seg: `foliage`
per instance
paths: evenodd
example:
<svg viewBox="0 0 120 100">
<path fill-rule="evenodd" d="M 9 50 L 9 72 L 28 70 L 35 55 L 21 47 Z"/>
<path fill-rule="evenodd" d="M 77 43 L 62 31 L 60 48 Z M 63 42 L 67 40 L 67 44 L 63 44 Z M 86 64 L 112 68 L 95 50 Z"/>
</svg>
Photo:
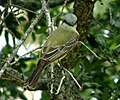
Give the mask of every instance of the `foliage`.
<svg viewBox="0 0 120 100">
<path fill-rule="evenodd" d="M 89 100 L 93 98 L 95 98 L 98 100 L 115 100 L 120 99 L 120 92 L 119 88 L 120 80 L 119 81 L 120 75 L 120 55 L 119 57 L 120 51 L 120 5 L 120 0 L 103 0 L 103 5 L 100 4 L 98 0 L 94 7 L 96 8 L 93 13 L 94 18 L 89 27 L 90 29 L 88 32 L 88 34 L 84 43 L 96 53 L 101 59 L 96 58 L 86 47 L 82 46 L 81 49 L 80 55 L 79 57 L 75 59 L 74 63 L 73 63 L 70 71 L 74 74 L 75 77 L 82 86 L 84 88 L 80 91 L 77 86 L 71 86 L 73 90 L 73 93 L 75 93 L 81 98 L 85 100 Z M 22 37 L 29 26 L 38 14 L 39 10 L 40 0 L 30 1 L 32 2 L 23 0 L 24 2 L 21 1 L 21 4 L 17 5 L 15 1 L 13 0 L 15 4 L 14 9 L 10 6 L 8 2 L 5 2 L 1 3 L 2 1 L 0 3 L 1 7 L 3 7 L 3 10 L 0 10 L 0 37 L 4 36 L 4 39 L 5 45 L 1 48 L 0 53 L 0 65 L 1 67 L 4 63 L 6 59 L 11 53 L 17 43 L 18 40 Z M 47 24 L 46 19 L 44 18 L 39 22 L 37 24 L 32 31 L 30 35 L 22 46 L 28 51 L 30 48 L 30 50 L 34 49 L 34 46 L 42 44 L 48 35 Z M 23 90 L 19 90 L 18 86 L 14 83 L 10 81 L 6 80 L 0 80 L 0 99 L 11 99 L 9 98 L 15 99 L 19 97 L 20 98 L 26 100 L 26 98 L 23 93 Z M 28 55 L 24 57 L 11 67 L 13 68 L 21 73 L 26 74 L 24 75 L 29 76 L 35 66 L 35 63 L 36 65 L 39 54 L 39 52 L 33 52 Z M 62 0 L 51 0 L 50 9 L 50 13 L 52 17 L 57 15 L 58 13 L 59 15 L 60 10 L 63 6 L 64 5 L 58 2 Z M 69 12 L 74 9 L 72 8 L 73 2 L 69 2 L 65 7 L 63 11 L 63 13 L 65 13 Z M 43 90 L 42 95 L 42 99 L 40 100 L 49 100 L 50 98 L 50 94 L 47 90 Z M 60 16 L 59 16 L 56 22 L 56 25 L 59 25 L 61 20 L 62 15 Z M 15 61 L 15 59 L 16 59 L 22 55 L 18 53 L 11 63 Z M 69 84 L 72 83 L 70 80 Z M 23 7 L 22 3 L 24 3 Z M 51 4 L 55 4 L 54 6 Z M 36 6 L 36 8 L 33 7 Z M 96 7 L 98 6 L 99 8 Z"/>
</svg>

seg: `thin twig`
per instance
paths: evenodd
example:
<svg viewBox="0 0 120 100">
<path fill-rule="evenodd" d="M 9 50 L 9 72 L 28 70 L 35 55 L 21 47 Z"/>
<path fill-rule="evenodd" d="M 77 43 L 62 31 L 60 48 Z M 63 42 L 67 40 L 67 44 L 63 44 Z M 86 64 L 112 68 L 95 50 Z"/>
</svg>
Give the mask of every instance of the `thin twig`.
<svg viewBox="0 0 120 100">
<path fill-rule="evenodd" d="M 53 66 L 54 68 L 53 62 L 51 65 L 51 79 L 55 78 L 54 77 L 54 73 L 53 75 L 54 71 Z M 51 86 L 50 93 L 53 94 L 53 81 L 51 81 Z"/>
<path fill-rule="evenodd" d="M 82 89 L 82 88 L 78 82 L 70 71 L 63 67 L 62 67 L 72 78 L 76 84 L 77 84 L 80 89 Z"/>
<path fill-rule="evenodd" d="M 41 18 L 42 20 L 43 14 L 44 16 L 44 11 L 43 6 L 40 13 L 31 24 L 27 30 L 24 35 L 20 40 L 18 43 L 10 56 L 11 57 L 8 57 L 6 62 L 2 68 L 1 67 L 0 73 L 0 77 L 1 77 L 5 70 L 8 66 L 8 63 L 10 66 L 10 63 L 16 55 L 20 47 L 24 42 L 27 38 L 33 29 L 34 27 Z"/>
<path fill-rule="evenodd" d="M 52 18 L 52 23 L 51 23 L 53 27 L 58 17 L 62 14 L 64 9 L 66 5 L 69 0 L 65 0 L 64 3 L 64 4 L 59 14 L 56 16 Z M 54 30 L 54 27 L 51 28 Z"/>
<path fill-rule="evenodd" d="M 51 23 L 51 19 L 49 11 L 47 8 L 47 2 L 44 0 L 42 0 L 42 4 L 43 2 L 45 12 L 47 24 L 48 24 L 48 33 L 49 35 L 52 31 Z"/>
<path fill-rule="evenodd" d="M 100 57 L 96 55 L 94 51 L 93 51 L 86 45 L 81 41 L 77 41 L 86 47 L 96 58 L 101 59 Z"/>
<path fill-rule="evenodd" d="M 23 7 L 18 5 L 11 4 L 11 6 L 24 10 L 30 12 L 34 14 L 35 14 L 37 13 L 33 11 Z"/>
<path fill-rule="evenodd" d="M 65 0 L 62 8 L 60 12 L 57 16 L 54 17 L 54 21 L 55 20 L 62 14 L 64 9 L 66 5 L 69 0 Z"/>
<path fill-rule="evenodd" d="M 61 87 L 65 78 L 65 77 L 64 75 L 61 79 L 59 86 L 56 93 L 55 94 L 55 95 L 59 94 Z"/>
<path fill-rule="evenodd" d="M 21 59 L 25 56 L 29 54 L 34 52 L 35 51 L 42 48 L 41 46 L 39 47 L 38 47 L 26 53 L 21 56 L 15 61 L 12 63 L 11 62 L 11 66 L 15 64 Z"/>
</svg>

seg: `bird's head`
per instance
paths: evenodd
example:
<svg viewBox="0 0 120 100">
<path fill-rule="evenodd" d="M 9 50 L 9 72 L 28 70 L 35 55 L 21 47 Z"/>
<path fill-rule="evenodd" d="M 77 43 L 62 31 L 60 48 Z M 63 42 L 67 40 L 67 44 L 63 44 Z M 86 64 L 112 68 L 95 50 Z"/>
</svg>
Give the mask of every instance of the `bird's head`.
<svg viewBox="0 0 120 100">
<path fill-rule="evenodd" d="M 74 14 L 70 13 L 68 15 L 67 13 L 64 17 L 63 23 L 64 22 L 69 25 L 72 26 L 74 26 L 76 24 L 77 18 Z"/>
</svg>

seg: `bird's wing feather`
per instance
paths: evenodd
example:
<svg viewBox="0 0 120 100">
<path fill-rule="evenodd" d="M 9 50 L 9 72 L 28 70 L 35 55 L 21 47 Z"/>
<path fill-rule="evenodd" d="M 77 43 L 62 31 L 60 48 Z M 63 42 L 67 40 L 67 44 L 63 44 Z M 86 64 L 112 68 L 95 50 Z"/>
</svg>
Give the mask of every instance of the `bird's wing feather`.
<svg viewBox="0 0 120 100">
<path fill-rule="evenodd" d="M 65 44 L 56 46 L 44 46 L 44 47 L 41 54 L 41 59 L 45 60 L 49 62 L 52 62 L 56 60 L 57 58 L 59 61 L 59 57 L 60 59 L 63 55 L 64 57 L 64 53 L 65 55 L 66 53 L 67 52 L 73 48 L 76 44 L 76 38 L 74 38 L 72 39 Z"/>
</svg>

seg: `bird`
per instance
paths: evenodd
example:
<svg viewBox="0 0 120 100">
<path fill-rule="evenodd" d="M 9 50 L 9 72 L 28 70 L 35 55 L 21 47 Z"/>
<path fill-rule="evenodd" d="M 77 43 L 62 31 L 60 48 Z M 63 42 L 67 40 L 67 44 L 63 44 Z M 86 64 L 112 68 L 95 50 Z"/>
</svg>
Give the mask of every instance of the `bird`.
<svg viewBox="0 0 120 100">
<path fill-rule="evenodd" d="M 77 45 L 79 38 L 79 34 L 74 26 L 76 23 L 77 19 L 76 15 L 73 14 L 73 13 L 69 13 L 65 15 L 62 23 L 59 27 L 52 32 L 50 34 L 46 40 L 47 41 L 43 44 L 39 60 L 35 68 L 32 73 L 28 78 L 24 84 L 24 88 L 28 89 L 28 90 L 32 89 L 32 90 L 36 89 L 36 88 L 38 84 L 38 80 L 40 77 L 41 73 L 44 69 L 45 67 L 54 62 L 57 62 L 64 58 L 68 53 L 70 51 Z"/>
</svg>

